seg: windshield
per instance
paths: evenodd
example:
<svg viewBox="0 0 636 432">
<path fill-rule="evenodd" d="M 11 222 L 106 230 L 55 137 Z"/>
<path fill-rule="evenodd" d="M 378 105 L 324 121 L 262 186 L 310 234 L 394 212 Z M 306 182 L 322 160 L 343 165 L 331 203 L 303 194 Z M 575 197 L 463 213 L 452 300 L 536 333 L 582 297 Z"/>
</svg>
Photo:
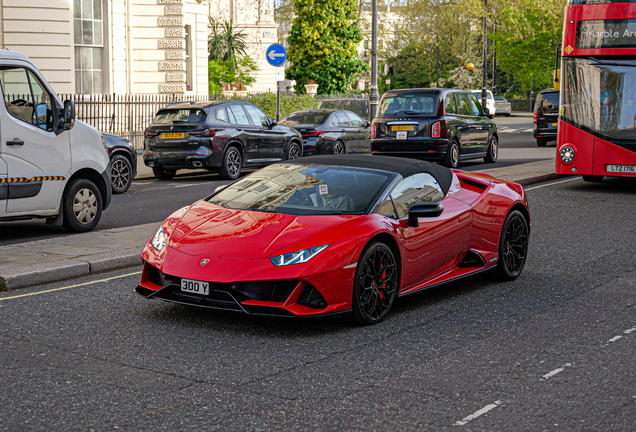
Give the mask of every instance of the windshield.
<svg viewBox="0 0 636 432">
<path fill-rule="evenodd" d="M 262 169 L 234 183 L 208 199 L 210 203 L 231 209 L 259 211 L 297 215 L 365 214 L 392 179 L 393 174 L 372 170 L 318 165 L 276 164 Z"/>
<path fill-rule="evenodd" d="M 184 109 L 178 110 L 172 109 L 174 110 L 162 110 L 158 112 L 153 121 L 154 125 L 168 124 L 173 123 L 197 123 L 205 121 L 207 117 L 207 113 L 200 109 Z"/>
<path fill-rule="evenodd" d="M 300 125 L 318 125 L 322 124 L 329 113 L 319 112 L 300 112 L 298 113 L 290 114 L 282 119 L 279 123 L 281 125 L 292 127 Z"/>
<path fill-rule="evenodd" d="M 394 117 L 406 115 L 415 115 L 434 116 L 437 112 L 438 97 L 434 94 L 391 94 L 393 95 L 384 96 L 380 104 L 378 117 Z"/>
<path fill-rule="evenodd" d="M 564 58 L 565 72 L 564 76 L 563 97 L 561 113 L 564 120 L 607 139 L 621 139 L 632 140 L 636 139 L 636 60 L 621 58 L 605 58 L 601 59 L 587 58 Z"/>
</svg>

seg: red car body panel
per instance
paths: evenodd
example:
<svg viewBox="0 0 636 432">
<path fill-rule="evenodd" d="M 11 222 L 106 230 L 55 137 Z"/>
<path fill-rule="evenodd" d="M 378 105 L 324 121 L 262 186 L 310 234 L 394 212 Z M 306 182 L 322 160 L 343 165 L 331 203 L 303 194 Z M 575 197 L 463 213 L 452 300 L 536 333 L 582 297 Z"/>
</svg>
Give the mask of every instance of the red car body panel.
<svg viewBox="0 0 636 432">
<path fill-rule="evenodd" d="M 378 214 L 356 215 L 302 216 L 228 209 L 202 201 L 176 212 L 162 223 L 168 246 L 159 252 L 148 243 L 142 253 L 144 265 L 140 284 L 135 291 L 150 298 L 162 289 L 162 285 L 152 282 L 151 272 L 158 268 L 164 275 L 220 284 L 268 281 L 294 281 L 295 287 L 285 301 L 269 301 L 254 299 L 237 300 L 244 312 L 284 314 L 291 316 L 321 315 L 352 310 L 352 293 L 356 270 L 355 266 L 365 246 L 374 238 L 391 236 L 398 249 L 401 277 L 399 296 L 493 268 L 497 263 L 499 238 L 504 220 L 513 207 L 519 207 L 529 216 L 528 203 L 522 187 L 518 184 L 494 179 L 490 176 L 454 171 L 452 186 L 442 201 L 444 212 L 434 218 L 420 218 L 418 227 L 409 226 L 406 219 L 393 219 Z M 306 263 L 276 267 L 269 258 L 326 244 L 331 245 Z M 327 307 L 317 309 L 297 303 L 306 286 L 312 286 L 324 297 Z M 459 264 L 469 250 L 478 253 L 486 263 L 480 267 L 460 268 Z"/>
</svg>

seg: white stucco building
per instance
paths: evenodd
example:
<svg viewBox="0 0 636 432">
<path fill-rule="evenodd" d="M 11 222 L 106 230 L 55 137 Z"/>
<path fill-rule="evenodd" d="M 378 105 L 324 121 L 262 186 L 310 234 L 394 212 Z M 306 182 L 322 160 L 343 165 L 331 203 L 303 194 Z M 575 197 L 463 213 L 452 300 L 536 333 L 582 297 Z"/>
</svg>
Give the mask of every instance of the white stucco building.
<svg viewBox="0 0 636 432">
<path fill-rule="evenodd" d="M 59 94 L 113 94 L 208 93 L 207 43 L 209 15 L 220 20 L 231 20 L 246 33 L 249 44 L 249 53 L 259 64 L 258 80 L 250 89 L 254 91 L 273 91 L 276 85 L 275 69 L 266 63 L 264 54 L 267 46 L 277 41 L 277 28 L 273 16 L 273 0 L 0 0 L 0 43 L 8 49 L 21 52 L 30 57 Z"/>
</svg>

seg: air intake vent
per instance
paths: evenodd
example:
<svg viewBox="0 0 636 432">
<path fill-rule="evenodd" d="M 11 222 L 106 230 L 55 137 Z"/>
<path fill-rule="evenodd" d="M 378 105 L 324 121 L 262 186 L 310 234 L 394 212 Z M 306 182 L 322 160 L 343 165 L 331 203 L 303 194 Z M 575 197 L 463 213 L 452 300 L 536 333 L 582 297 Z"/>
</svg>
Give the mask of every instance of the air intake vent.
<svg viewBox="0 0 636 432">
<path fill-rule="evenodd" d="M 303 290 L 301 294 L 297 303 L 311 308 L 320 309 L 327 307 L 327 303 L 317 289 L 310 284 L 307 284 Z"/>
<path fill-rule="evenodd" d="M 460 263 L 458 267 L 461 268 L 480 268 L 486 266 L 486 261 L 480 254 L 474 251 L 469 250 L 464 257 Z"/>
</svg>

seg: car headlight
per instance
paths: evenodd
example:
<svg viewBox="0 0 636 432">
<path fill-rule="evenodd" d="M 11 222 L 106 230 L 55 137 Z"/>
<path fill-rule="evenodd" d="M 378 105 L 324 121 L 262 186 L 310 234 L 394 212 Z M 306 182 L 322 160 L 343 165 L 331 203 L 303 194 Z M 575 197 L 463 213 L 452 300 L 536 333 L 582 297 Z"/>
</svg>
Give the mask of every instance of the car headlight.
<svg viewBox="0 0 636 432">
<path fill-rule="evenodd" d="M 314 257 L 319 253 L 327 248 L 330 244 L 320 246 L 316 247 L 285 254 L 270 258 L 271 262 L 276 266 L 282 266 L 305 263 Z"/>
<path fill-rule="evenodd" d="M 166 247 L 166 239 L 164 234 L 163 227 L 160 227 L 156 232 L 152 238 L 150 244 L 158 251 L 160 251 Z"/>
<path fill-rule="evenodd" d="M 573 148 L 568 146 L 565 146 L 561 149 L 560 154 L 561 159 L 565 164 L 570 163 L 574 160 L 575 154 L 575 152 Z"/>
</svg>

